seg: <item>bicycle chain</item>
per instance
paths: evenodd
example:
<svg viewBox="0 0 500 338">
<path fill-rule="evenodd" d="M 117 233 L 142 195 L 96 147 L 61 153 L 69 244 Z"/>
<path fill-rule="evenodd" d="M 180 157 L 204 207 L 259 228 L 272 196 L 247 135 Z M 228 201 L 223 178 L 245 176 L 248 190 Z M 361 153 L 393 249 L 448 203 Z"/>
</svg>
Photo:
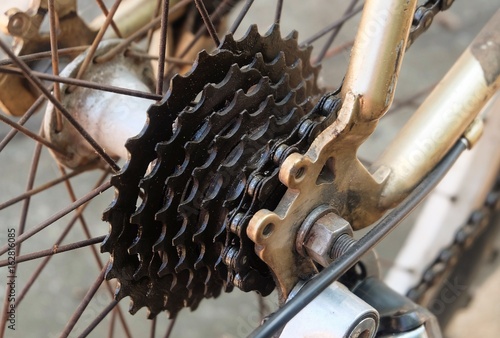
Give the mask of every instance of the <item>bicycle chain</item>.
<svg viewBox="0 0 500 338">
<path fill-rule="evenodd" d="M 455 0 L 429 0 L 424 4 L 418 7 L 415 12 L 407 44 L 407 48 L 424 32 L 429 28 L 435 16 L 440 12 L 449 9 Z"/>
<path fill-rule="evenodd" d="M 498 176 L 492 189 L 488 194 L 482 207 L 472 212 L 467 222 L 456 232 L 454 240 L 449 246 L 441 250 L 437 257 L 424 272 L 419 283 L 407 292 L 407 297 L 418 303 L 424 300 L 425 295 L 433 286 L 438 285 L 443 276 L 447 276 L 458 261 L 461 255 L 474 243 L 475 239 L 479 236 L 489 223 L 495 211 L 500 210 L 500 176 Z"/>
<path fill-rule="evenodd" d="M 164 309 L 173 317 L 183 307 L 195 308 L 203 298 L 218 296 L 222 289 L 230 292 L 234 284 L 245 291 L 256 290 L 265 295 L 274 290 L 274 283 L 267 267 L 255 254 L 252 242 L 246 237 L 246 225 L 254 212 L 263 207 L 272 207 L 280 200 L 285 190 L 278 179 L 279 161 L 292 151 L 305 151 L 311 139 L 309 133 L 316 131 L 325 119 L 320 110 L 314 108 L 314 97 L 321 96 L 316 81 L 319 68 L 310 65 L 311 48 L 299 49 L 296 32 L 282 40 L 277 24 L 266 35 L 260 36 L 253 25 L 242 40 L 236 41 L 228 34 L 218 51 L 212 54 L 201 52 L 191 72 L 184 77 L 178 76 L 172 79 L 171 89 L 163 101 L 148 110 L 149 122 L 138 136 L 129 140 L 126 145 L 131 157 L 120 173 L 111 178 L 116 190 L 115 199 L 102 217 L 112 225 L 101 250 L 112 253 L 111 264 L 106 279 L 117 278 L 119 282 L 115 298 L 131 297 L 131 313 L 147 305 L 151 318 Z M 246 222 L 235 222 L 238 215 L 243 215 Z M 295 146 L 290 149 L 284 145 L 284 141 Z M 191 104 L 199 96 L 198 103 Z"/>
<path fill-rule="evenodd" d="M 340 101 L 333 93 L 333 109 L 323 109 L 325 95 L 315 107 L 311 98 L 321 94 L 315 83 L 319 69 L 309 65 L 311 50 L 298 48 L 296 32 L 282 40 L 276 24 L 266 36 L 260 36 L 254 25 L 242 40 L 236 41 L 229 34 L 214 54 L 200 53 L 191 73 L 173 78 L 171 89 L 162 102 L 148 110 L 149 122 L 138 136 L 130 139 L 126 145 L 131 157 L 120 173 L 111 179 L 116 191 L 115 199 L 102 217 L 111 224 L 110 231 L 102 246 L 102 251 L 112 253 L 111 263 L 106 279 L 117 278 L 119 282 L 115 298 L 131 297 L 130 312 L 134 313 L 144 306 L 148 307 L 151 318 L 164 309 L 173 317 L 183 307 L 196 308 L 202 298 L 217 297 L 223 288 L 228 293 L 234 285 L 245 291 L 256 290 L 265 295 L 274 290 L 274 283 L 266 265 L 255 255 L 253 242 L 246 236 L 246 227 L 253 214 L 261 208 L 273 209 L 284 194 L 285 188 L 278 179 L 279 165 L 292 152 L 304 153 L 317 135 L 330 124 Z M 427 28 L 434 15 L 444 8 L 442 1 L 430 1 L 417 9 L 410 35 L 410 43 Z M 201 97 L 195 106 L 190 105 L 200 93 Z"/>
</svg>

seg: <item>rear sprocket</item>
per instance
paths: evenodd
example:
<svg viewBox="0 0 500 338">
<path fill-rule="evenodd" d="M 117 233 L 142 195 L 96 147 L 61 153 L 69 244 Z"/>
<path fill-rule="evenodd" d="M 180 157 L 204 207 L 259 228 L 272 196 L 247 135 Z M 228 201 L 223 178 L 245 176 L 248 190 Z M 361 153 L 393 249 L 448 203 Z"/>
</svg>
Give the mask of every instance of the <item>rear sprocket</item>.
<svg viewBox="0 0 500 338">
<path fill-rule="evenodd" d="M 147 305 L 151 318 L 164 309 L 172 316 L 185 306 L 195 310 L 202 298 L 217 297 L 223 289 L 229 292 L 235 285 L 246 291 L 255 290 L 267 296 L 275 287 L 269 269 L 256 255 L 245 230 L 251 215 L 262 207 L 272 208 L 285 192 L 277 177 L 277 169 L 286 152 L 306 150 L 310 135 L 322 119 L 313 108 L 320 95 L 316 82 L 319 68 L 310 65 L 311 49 L 298 47 L 296 31 L 284 39 L 280 36 L 278 25 L 274 25 L 263 37 L 253 25 L 242 40 L 236 41 L 229 34 L 214 53 L 201 52 L 189 74 L 173 77 L 169 91 L 161 102 L 149 108 L 149 120 L 139 135 L 128 140 L 126 147 L 130 154 L 128 162 L 111 180 L 117 191 L 114 200 L 104 214 L 104 219 L 110 223 L 110 232 L 102 246 L 102 251 L 111 253 L 111 263 L 106 278 L 118 278 L 117 298 L 131 297 L 131 313 Z"/>
</svg>

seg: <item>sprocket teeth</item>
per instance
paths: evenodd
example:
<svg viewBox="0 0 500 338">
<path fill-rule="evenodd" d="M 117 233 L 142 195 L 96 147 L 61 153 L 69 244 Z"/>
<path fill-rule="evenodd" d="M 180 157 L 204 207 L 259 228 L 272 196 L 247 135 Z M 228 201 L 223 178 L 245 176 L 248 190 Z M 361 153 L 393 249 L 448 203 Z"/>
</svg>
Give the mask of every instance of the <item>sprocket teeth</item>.
<svg viewBox="0 0 500 338">
<path fill-rule="evenodd" d="M 215 53 L 200 52 L 190 72 L 172 77 L 170 88 L 162 101 L 151 106 L 148 112 L 149 121 L 139 135 L 128 140 L 126 146 L 130 154 L 128 162 L 111 181 L 116 191 L 114 200 L 102 217 L 111 224 L 110 232 L 100 249 L 111 253 L 113 259 L 106 278 L 116 278 L 120 285 L 116 295 L 117 299 L 130 295 L 133 313 L 146 306 L 152 318 L 164 309 L 172 317 L 185 306 L 195 309 L 204 297 L 216 297 L 223 291 L 230 292 L 235 284 L 245 291 L 256 290 L 267 295 L 274 286 L 267 267 L 255 254 L 252 243 L 246 236 L 246 225 L 254 212 L 278 199 L 284 192 L 277 177 L 277 169 L 272 159 L 272 149 L 278 143 L 291 138 L 291 131 L 297 135 L 298 126 L 320 93 L 316 81 L 319 68 L 310 64 L 311 49 L 298 46 L 296 32 L 283 39 L 276 24 L 262 36 L 256 26 L 252 25 L 239 41 L 229 34 Z M 251 176 L 260 175 L 262 180 L 253 193 L 249 192 Z M 230 223 L 236 213 L 241 215 L 241 227 L 232 232 Z M 230 247 L 232 251 L 232 259 L 221 259 Z M 291 144 L 302 144 L 296 149 L 305 149 L 306 143 L 295 140 Z"/>
<path fill-rule="evenodd" d="M 129 307 L 129 313 L 133 315 L 137 313 L 140 309 L 146 306 L 147 305 L 143 302 L 138 301 L 140 300 L 133 301 L 135 300 L 130 300 Z"/>
</svg>

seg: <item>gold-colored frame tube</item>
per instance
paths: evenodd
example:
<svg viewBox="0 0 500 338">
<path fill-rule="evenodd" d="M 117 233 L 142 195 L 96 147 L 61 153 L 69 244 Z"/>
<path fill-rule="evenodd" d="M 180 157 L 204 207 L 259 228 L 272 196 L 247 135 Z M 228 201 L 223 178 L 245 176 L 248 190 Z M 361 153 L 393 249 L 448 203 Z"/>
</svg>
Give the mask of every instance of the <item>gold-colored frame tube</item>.
<svg viewBox="0 0 500 338">
<path fill-rule="evenodd" d="M 399 0 L 368 0 L 365 4 L 358 32 L 351 53 L 351 57 L 348 69 L 342 89 L 343 98 L 349 92 L 358 97 L 360 102 L 359 119 L 364 120 L 376 120 L 383 116 L 392 102 L 403 57 L 417 2 L 416 0 L 403 1 Z"/>
<path fill-rule="evenodd" d="M 442 158 L 458 138 L 462 136 L 467 128 L 498 88 L 500 83 L 500 11 L 499 10 L 454 65 L 399 133 L 384 153 L 372 167 L 383 172 L 390 170 L 390 174 L 384 185 L 380 199 L 380 207 L 389 208 L 401 201 L 425 176 Z"/>
</svg>

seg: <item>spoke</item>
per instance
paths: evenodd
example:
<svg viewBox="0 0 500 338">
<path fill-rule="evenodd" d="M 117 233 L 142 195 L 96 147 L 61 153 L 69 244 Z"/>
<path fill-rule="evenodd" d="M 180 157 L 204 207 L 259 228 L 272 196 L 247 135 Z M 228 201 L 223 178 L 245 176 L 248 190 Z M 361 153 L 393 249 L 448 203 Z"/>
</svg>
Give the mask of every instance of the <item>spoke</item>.
<svg viewBox="0 0 500 338">
<path fill-rule="evenodd" d="M 345 21 L 344 22 L 340 24 L 333 30 L 328 38 L 327 42 L 324 45 L 317 58 L 316 63 L 320 63 L 324 58 L 328 51 L 330 47 L 333 43 L 335 39 L 340 31 Z M 348 15 L 349 14 L 354 10 L 354 6 L 356 5 L 359 0 L 352 0 L 349 5 L 344 14 L 344 16 Z"/>
<path fill-rule="evenodd" d="M 151 325 L 150 338 L 155 338 L 156 328 L 156 318 L 158 317 L 154 317 L 151 323 Z"/>
<path fill-rule="evenodd" d="M 411 96 L 401 101 L 394 101 L 391 110 L 385 115 L 389 114 L 392 114 L 401 109 L 407 106 L 415 104 L 415 101 L 428 94 L 436 87 L 437 83 L 434 83 Z"/>
<path fill-rule="evenodd" d="M 21 126 L 25 124 L 34 113 L 37 112 L 41 105 L 45 102 L 46 98 L 42 96 L 40 96 L 34 103 L 17 122 Z M 0 153 L 5 147 L 14 137 L 17 134 L 18 130 L 14 128 L 11 129 L 11 130 L 4 138 L 0 143 Z"/>
<path fill-rule="evenodd" d="M 78 249 L 88 246 L 96 244 L 101 242 L 105 239 L 105 235 L 93 238 L 89 240 L 84 240 L 65 245 L 58 246 L 56 245 L 49 249 L 36 252 L 28 254 L 18 256 L 15 263 L 20 263 L 44 257 L 50 256 L 61 253 Z M 8 260 L 0 261 L 0 267 L 8 266 Z"/>
<path fill-rule="evenodd" d="M 101 271 L 97 278 L 88 291 L 84 297 L 76 310 L 68 322 L 66 326 L 60 336 L 61 337 L 67 337 L 74 327 L 77 322 L 92 299 L 100 286 L 104 280 L 104 277 L 109 264 L 109 262 Z"/>
<path fill-rule="evenodd" d="M 283 0 L 277 0 L 276 10 L 275 14 L 274 23 L 280 24 L 278 23 L 280 23 L 283 7 Z"/>
<path fill-rule="evenodd" d="M 59 247 L 64 239 L 78 219 L 80 220 L 85 235 L 88 240 L 93 239 L 83 216 L 83 212 L 88 204 L 88 202 L 77 209 L 77 211 L 75 215 L 66 227 L 54 244 L 53 247 Z M 17 299 L 16 306 L 18 306 L 31 287 L 45 267 L 53 256 L 54 255 L 48 255 L 39 265 L 35 271 L 31 276 Z M 127 337 L 132 337 L 132 335 L 124 317 L 123 313 L 120 308 L 117 308 L 115 312 L 117 312 L 125 333 Z M 97 249 L 92 245 L 89 246 L 91 250 L 100 271 L 103 267 Z M 73 201 L 77 200 L 70 183 L 66 182 L 70 197 Z M 96 183 L 95 188 L 101 185 L 110 173 L 105 172 Z M 106 281 L 106 286 L 108 291 L 111 296 L 114 296 L 114 290 L 109 281 Z M 63 176 L 67 175 L 66 174 L 62 166 L 59 167 Z"/>
<path fill-rule="evenodd" d="M 94 61 L 97 63 L 101 63 L 106 62 L 110 60 L 119 53 L 127 49 L 132 42 L 138 39 L 147 34 L 150 29 L 153 29 L 159 26 L 161 22 L 161 17 L 157 17 L 149 23 L 147 24 L 125 39 L 119 44 L 106 53 L 95 58 Z M 193 1 L 191 0 L 182 0 L 173 6 L 169 10 L 169 17 L 174 15 L 183 8 L 188 5 Z"/>
<path fill-rule="evenodd" d="M 154 100 L 159 100 L 162 96 L 157 94 L 133 90 L 125 88 L 118 87 L 106 85 L 85 80 L 56 76 L 39 72 L 33 71 L 32 70 L 32 74 L 40 79 L 45 80 L 63 83 L 87 88 L 96 89 L 101 91 L 105 91 L 130 96 L 137 97 Z M 14 74 L 19 75 L 23 75 L 23 72 L 21 70 L 12 68 L 0 67 L 0 72 Z"/>
<path fill-rule="evenodd" d="M 114 332 L 116 320 L 117 309 L 118 310 L 119 308 L 120 307 L 116 308 L 115 309 L 112 314 L 111 319 L 110 326 L 109 324 L 108 338 L 113 338 L 114 336 Z"/>
<path fill-rule="evenodd" d="M 120 170 L 119 166 L 115 162 L 104 150 L 86 131 L 48 90 L 43 84 L 38 77 L 33 74 L 28 66 L 14 54 L 4 42 L 0 39 L 0 47 L 16 64 L 22 71 L 30 83 L 41 91 L 65 117 L 72 125 L 87 141 L 101 157 L 105 161 L 109 164 L 112 169 L 116 172 Z"/>
<path fill-rule="evenodd" d="M 99 44 L 100 43 L 116 12 L 122 0 L 116 0 L 109 12 L 104 23 L 101 27 L 87 53 L 85 58 L 80 67 L 76 76 L 76 79 L 80 79 L 83 75 L 92 61 Z M 71 86 L 69 89 L 71 90 Z"/>
<path fill-rule="evenodd" d="M 89 325 L 78 337 L 81 338 L 87 337 L 100 322 L 117 306 L 118 302 L 119 301 L 113 300 L 112 301 Z"/>
<path fill-rule="evenodd" d="M 190 42 L 179 55 L 180 59 L 184 57 L 191 51 L 191 49 L 195 46 L 196 42 L 200 39 L 207 30 L 206 25 L 202 25 L 198 30 Z M 212 21 L 218 20 L 225 11 L 227 7 L 231 0 L 224 0 L 215 10 L 209 19 Z M 168 69 L 166 77 L 169 78 L 173 75 L 175 68 L 171 66 Z"/>
<path fill-rule="evenodd" d="M 24 62 L 28 62 L 42 59 L 51 58 L 52 54 L 52 51 L 46 51 L 44 52 L 35 53 L 27 55 L 19 56 L 17 57 Z M 81 46 L 73 47 L 58 49 L 57 52 L 59 56 L 73 55 L 78 54 L 88 49 L 89 45 L 84 45 L 86 46 Z M 8 59 L 0 60 L 0 66 L 6 66 L 14 64 L 13 60 Z"/>
<path fill-rule="evenodd" d="M 301 46 L 309 45 L 318 39 L 327 34 L 331 31 L 344 24 L 345 20 L 346 21 L 360 12 L 363 8 L 363 4 L 362 4 L 358 6 L 358 7 L 348 14 L 343 16 L 343 17 L 330 25 L 326 27 L 308 39 L 301 43 Z"/>
<path fill-rule="evenodd" d="M 48 182 L 42 185 L 32 189 L 28 190 L 22 194 L 19 195 L 7 201 L 0 204 L 0 210 L 1 210 L 14 204 L 29 197 L 44 191 L 60 183 L 78 175 L 87 170 L 93 167 L 96 163 L 91 163 L 87 165 L 79 168 L 54 180 Z"/>
<path fill-rule="evenodd" d="M 75 217 L 80 220 L 81 225 L 84 232 L 88 240 L 92 238 L 92 237 L 87 225 L 87 224 L 83 215 L 83 208 L 89 204 L 86 204 L 78 209 L 77 208 L 77 213 Z M 65 180 L 65 186 L 68 192 L 70 198 L 73 203 L 77 200 L 74 190 L 69 180 Z M 94 246 L 90 247 L 95 259 L 99 269 L 103 269 L 103 265 L 98 254 Z M 101 177 L 96 185 L 98 186 L 104 182 L 109 173 L 105 172 Z M 62 165 L 58 164 L 58 167 L 63 177 L 67 175 L 66 171 Z"/>
<path fill-rule="evenodd" d="M 343 52 L 349 49 L 353 46 L 355 40 L 351 40 L 344 43 L 338 46 L 333 47 L 329 49 L 328 50 L 322 60 L 326 59 L 331 58 L 342 52 Z M 320 62 L 318 58 L 313 58 L 311 62 L 311 63 L 316 64 Z"/>
<path fill-rule="evenodd" d="M 163 4 L 161 20 L 161 24 L 160 33 L 161 33 L 160 40 L 158 68 L 156 90 L 156 94 L 161 95 L 163 94 L 163 87 L 165 66 L 166 46 L 167 39 L 168 21 L 169 4 L 169 0 L 164 0 Z"/>
<path fill-rule="evenodd" d="M 25 286 L 20 293 L 16 300 L 17 307 L 30 289 L 33 283 L 35 282 L 39 275 L 50 260 L 52 256 L 47 256 L 38 266 L 28 280 Z M 65 238 L 74 225 L 78 219 L 80 215 L 85 209 L 88 204 L 88 202 L 77 209 L 76 213 L 59 236 L 59 237 L 55 242 L 53 246 L 59 246 Z M 95 187 L 97 187 L 101 185 L 107 177 L 108 173 L 104 173 L 98 181 Z M 89 232 L 84 232 L 89 240 L 91 237 Z M 99 269 L 102 269 L 102 263 L 99 267 Z M 94 248 L 92 245 L 90 248 Z"/>
<path fill-rule="evenodd" d="M 83 230 L 87 239 L 91 239 L 92 237 L 87 224 L 83 215 L 83 210 L 76 215 L 79 219 Z M 127 337 L 132 337 L 130 330 L 127 324 L 124 316 L 120 308 L 116 308 L 117 311 L 124 330 Z M 94 246 L 90 246 L 93 255 L 99 269 L 104 268 L 97 250 Z M 66 179 L 65 184 L 68 192 L 72 201 L 74 203 L 77 199 L 72 186 L 70 182 Z M 112 297 L 114 296 L 114 291 L 109 281 L 106 281 L 106 286 L 109 292 Z M 95 186 L 102 184 L 109 174 L 109 172 L 105 172 Z M 67 174 L 63 166 L 58 165 L 60 171 L 63 176 Z M 80 211 L 80 209 L 77 210 Z"/>
<path fill-rule="evenodd" d="M 35 145 L 35 149 L 29 173 L 28 178 L 27 186 L 27 190 L 30 190 L 33 186 L 39 163 L 42 148 L 40 144 Z M 0 338 L 4 337 L 7 321 L 8 308 L 10 303 L 9 296 L 10 288 L 6 285 L 6 292 L 3 304 L 0 325 L 1 325 L 0 332 Z M 22 235 L 25 229 L 26 221 L 30 203 L 30 199 L 26 199 L 24 203 L 22 208 L 20 220 L 17 233 L 20 235 Z M 15 276 L 17 271 L 17 258 L 20 254 L 21 250 L 21 244 L 16 244 L 14 257 L 16 257 L 16 264 L 10 268 L 14 270 L 8 275 Z"/>
<path fill-rule="evenodd" d="M 60 149 L 50 142 L 39 135 L 11 120 L 2 114 L 0 114 L 0 121 L 1 121 L 15 129 L 20 132 L 31 138 L 56 152 L 61 154 L 61 155 L 65 156 L 65 155 L 64 151 Z"/>
<path fill-rule="evenodd" d="M 231 34 L 234 34 L 244 18 L 247 14 L 254 1 L 255 0 L 247 0 L 245 3 L 245 4 L 235 20 L 232 25 L 228 32 Z"/>
<path fill-rule="evenodd" d="M 97 3 L 104 15 L 105 16 L 107 17 L 109 15 L 109 11 L 108 11 L 106 6 L 102 0 L 96 0 Z M 115 33 L 118 38 L 122 38 L 123 37 L 118 27 L 114 21 L 115 20 L 111 19 L 111 26 L 113 29 Z"/>
<path fill-rule="evenodd" d="M 147 33 L 146 42 L 147 40 L 146 46 L 144 50 L 147 51 L 150 49 L 153 37 L 154 32 L 154 28 L 150 28 Z M 158 17 L 159 17 L 160 10 L 162 6 L 162 0 L 157 0 L 157 3 L 155 9 L 153 13 L 152 20 L 154 20 Z"/>
<path fill-rule="evenodd" d="M 217 34 L 216 30 L 204 4 L 203 0 L 194 0 L 196 6 L 201 16 L 210 35 L 216 46 L 217 48 L 220 44 L 220 40 Z"/>
<path fill-rule="evenodd" d="M 177 316 L 175 316 L 175 317 L 171 319 L 167 328 L 166 335 L 165 333 L 165 338 L 169 338 L 173 330 L 174 326 L 176 322 Z"/>
<path fill-rule="evenodd" d="M 55 7 L 54 0 L 48 0 L 49 26 L 50 46 L 52 54 L 51 56 L 53 75 L 58 76 L 59 74 L 59 56 L 57 52 L 58 48 L 57 39 L 57 23 Z M 60 112 L 56 108 L 56 132 L 60 132 L 62 129 L 62 117 Z M 61 103 L 61 99 L 60 88 L 59 83 L 55 82 L 53 90 L 54 96 Z"/>
<path fill-rule="evenodd" d="M 37 226 L 27 231 L 18 237 L 15 244 L 18 245 L 27 239 L 31 237 L 53 223 L 67 214 L 72 211 L 89 201 L 96 196 L 100 194 L 104 191 L 108 189 L 112 186 L 110 182 L 108 182 L 101 185 L 97 188 L 91 191 L 76 201 L 60 211 L 56 213 L 52 216 Z M 8 249 L 7 245 L 0 248 L 0 255 L 6 253 Z"/>
<path fill-rule="evenodd" d="M 144 53 L 129 49 L 129 50 L 126 51 L 126 56 L 130 56 L 152 60 L 159 60 L 159 56 L 149 55 L 151 54 Z M 165 62 L 167 63 L 171 63 L 179 65 L 192 65 L 193 63 L 194 62 L 175 57 L 171 57 L 165 56 Z"/>
<path fill-rule="evenodd" d="M 269 308 L 265 302 L 263 296 L 259 294 L 256 294 L 258 302 L 259 312 L 261 319 L 261 321 L 265 319 L 265 317 L 270 313 Z"/>
<path fill-rule="evenodd" d="M 37 279 L 45 267 L 53 256 L 54 255 L 50 255 L 45 257 L 45 259 L 39 264 L 26 283 L 26 284 L 20 293 L 16 300 L 16 305 L 18 308 L 22 301 L 31 288 L 31 287 Z M 78 215 L 75 215 L 68 224 L 63 232 L 57 240 L 53 247 L 58 246 L 64 239 L 78 219 Z M 78 210 L 78 213 L 83 211 L 84 206 Z"/>
</svg>

